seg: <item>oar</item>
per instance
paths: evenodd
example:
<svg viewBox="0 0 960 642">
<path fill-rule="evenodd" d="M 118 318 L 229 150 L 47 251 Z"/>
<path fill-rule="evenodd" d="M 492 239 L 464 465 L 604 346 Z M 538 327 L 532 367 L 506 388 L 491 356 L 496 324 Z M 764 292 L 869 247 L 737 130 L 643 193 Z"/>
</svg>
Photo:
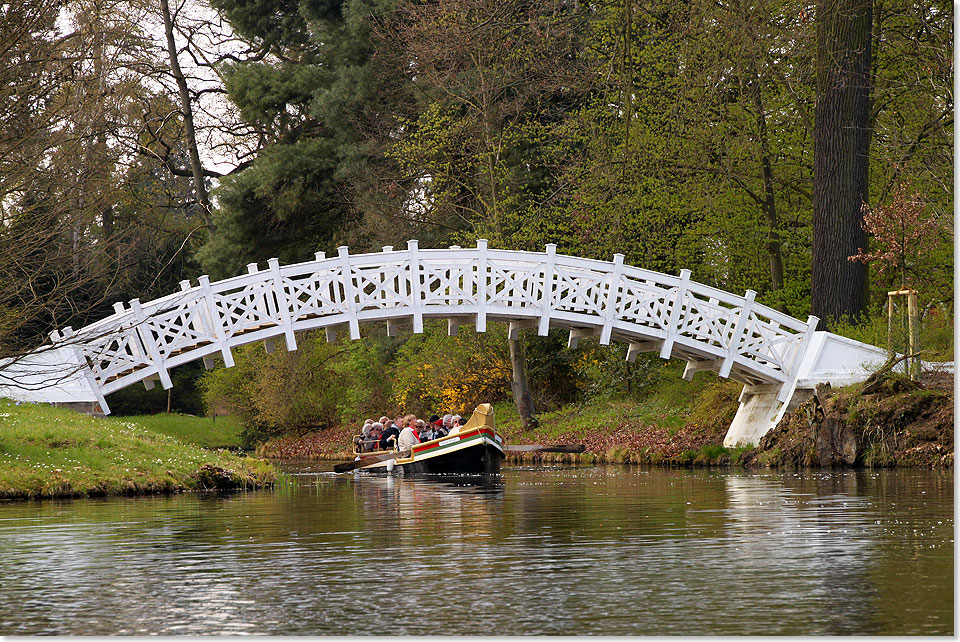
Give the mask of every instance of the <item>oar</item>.
<svg viewBox="0 0 960 642">
<path fill-rule="evenodd" d="M 404 451 L 389 453 L 355 460 L 334 465 L 334 472 L 340 473 L 345 472 L 376 463 L 387 461 L 397 458 L 410 456 L 410 450 L 404 450 Z"/>
<path fill-rule="evenodd" d="M 533 453 L 546 452 L 575 453 L 580 453 L 585 451 L 585 445 L 579 444 L 567 444 L 545 445 L 534 444 L 530 445 L 508 445 L 503 447 L 506 452 L 529 452 Z"/>
</svg>

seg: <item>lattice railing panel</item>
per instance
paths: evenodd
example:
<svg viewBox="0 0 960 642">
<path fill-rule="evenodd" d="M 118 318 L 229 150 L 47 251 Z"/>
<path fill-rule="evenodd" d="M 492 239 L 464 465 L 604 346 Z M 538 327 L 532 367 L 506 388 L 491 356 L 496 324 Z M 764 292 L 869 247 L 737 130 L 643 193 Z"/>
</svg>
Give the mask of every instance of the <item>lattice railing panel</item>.
<svg viewBox="0 0 960 642">
<path fill-rule="evenodd" d="M 152 316 L 145 322 L 146 326 L 152 334 L 162 355 L 166 357 L 175 352 L 197 345 L 211 342 L 211 338 L 198 316 L 199 312 L 196 306 L 190 307 L 183 305 L 173 310 Z"/>
<path fill-rule="evenodd" d="M 511 265 L 498 261 L 490 263 L 489 281 L 487 287 L 488 299 L 487 303 L 491 306 L 518 307 L 540 307 L 542 301 L 538 295 L 543 288 L 542 279 L 542 268 L 538 265 Z"/>
<path fill-rule="evenodd" d="M 753 357 L 758 361 L 781 370 L 786 370 L 796 348 L 796 335 L 785 334 L 778 323 L 762 319 L 756 315 L 752 315 L 748 323 L 747 330 L 738 347 L 738 351 L 745 356 Z"/>
<path fill-rule="evenodd" d="M 276 316 L 271 313 L 271 308 L 276 309 L 276 304 L 272 299 L 274 295 L 271 284 L 262 282 L 250 285 L 239 291 L 215 294 L 216 310 L 219 316 L 219 322 L 223 325 L 225 337 L 229 337 L 245 332 L 253 328 L 278 324 Z"/>
<path fill-rule="evenodd" d="M 151 362 L 140 342 L 136 328 L 127 327 L 119 330 L 112 335 L 95 339 L 80 344 L 80 349 L 83 355 L 92 366 L 91 370 L 94 377 L 102 385 L 112 378 L 126 373 L 130 373 L 150 366 Z"/>
<path fill-rule="evenodd" d="M 647 283 L 625 278 L 620 282 L 623 289 L 623 295 L 617 315 L 619 319 L 639 325 L 666 330 L 670 322 L 670 290 L 657 287 Z"/>
<path fill-rule="evenodd" d="M 605 307 L 608 288 L 609 275 L 607 274 L 568 269 L 558 265 L 554 273 L 552 299 L 552 305 L 554 309 L 585 314 L 602 315 Z"/>
<path fill-rule="evenodd" d="M 688 337 L 696 341 L 723 348 L 729 348 L 732 330 L 735 327 L 740 310 L 732 309 L 714 301 L 701 299 L 688 293 L 683 302 L 683 311 L 677 330 L 679 335 Z"/>
<path fill-rule="evenodd" d="M 409 262 L 401 262 L 394 264 L 359 268 L 354 267 L 352 271 L 354 286 L 357 292 L 357 310 L 390 308 L 405 305 L 409 300 Z"/>
<path fill-rule="evenodd" d="M 447 265 L 437 265 L 432 262 L 422 262 L 421 267 L 423 290 L 423 305 L 460 306 L 471 306 L 476 305 L 477 296 L 476 291 L 476 261 L 464 260 Z"/>
<path fill-rule="evenodd" d="M 291 316 L 294 320 L 304 317 L 333 315 L 345 313 L 347 309 L 343 290 L 341 268 L 329 269 L 331 270 L 318 271 L 301 278 L 283 278 L 283 283 L 291 303 Z"/>
</svg>

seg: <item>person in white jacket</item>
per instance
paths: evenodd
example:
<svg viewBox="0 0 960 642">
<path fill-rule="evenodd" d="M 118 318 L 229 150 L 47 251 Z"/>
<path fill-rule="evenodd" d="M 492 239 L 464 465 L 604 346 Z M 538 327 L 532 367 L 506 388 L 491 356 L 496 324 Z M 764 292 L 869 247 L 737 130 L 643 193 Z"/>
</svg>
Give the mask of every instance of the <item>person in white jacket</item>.
<svg viewBox="0 0 960 642">
<path fill-rule="evenodd" d="M 415 445 L 420 443 L 417 426 L 417 420 L 415 416 L 411 414 L 404 417 L 404 427 L 398 438 L 398 447 L 401 451 L 406 450 Z"/>
</svg>

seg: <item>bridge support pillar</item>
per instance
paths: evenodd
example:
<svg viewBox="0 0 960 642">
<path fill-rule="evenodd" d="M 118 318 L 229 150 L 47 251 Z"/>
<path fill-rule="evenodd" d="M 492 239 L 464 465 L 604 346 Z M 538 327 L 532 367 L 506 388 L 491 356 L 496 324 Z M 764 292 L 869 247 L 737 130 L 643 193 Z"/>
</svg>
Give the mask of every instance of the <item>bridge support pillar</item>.
<svg viewBox="0 0 960 642">
<path fill-rule="evenodd" d="M 751 444 L 756 446 L 762 437 L 776 426 L 786 413 L 810 397 L 813 391 L 806 389 L 795 390 L 788 403 L 783 403 L 778 399 L 780 386 L 746 386 L 740 397 L 740 405 L 724 439 L 723 446 L 733 447 Z M 756 388 L 758 392 L 750 393 L 751 388 Z"/>
<path fill-rule="evenodd" d="M 707 371 L 716 371 L 717 367 L 718 361 L 714 360 L 709 360 L 705 361 L 687 361 L 682 378 L 688 381 L 692 380 L 696 372 Z"/>
<path fill-rule="evenodd" d="M 567 347 L 570 349 L 575 349 L 578 347 L 580 339 L 599 336 L 601 331 L 599 328 L 588 328 L 586 329 L 571 329 L 569 333 Z"/>
<path fill-rule="evenodd" d="M 508 325 L 508 339 L 515 342 L 519 337 L 519 332 L 521 329 L 538 327 L 538 320 L 522 320 L 520 321 L 510 321 Z"/>
<path fill-rule="evenodd" d="M 626 359 L 629 363 L 634 363 L 641 352 L 659 350 L 660 344 L 655 341 L 647 341 L 643 342 L 629 342 L 629 344 Z"/>
</svg>

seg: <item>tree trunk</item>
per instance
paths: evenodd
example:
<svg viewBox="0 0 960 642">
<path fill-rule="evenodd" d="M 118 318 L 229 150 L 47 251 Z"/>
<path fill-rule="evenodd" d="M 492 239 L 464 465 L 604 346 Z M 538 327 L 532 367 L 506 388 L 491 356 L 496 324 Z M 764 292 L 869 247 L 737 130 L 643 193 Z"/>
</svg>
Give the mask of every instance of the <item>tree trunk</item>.
<svg viewBox="0 0 960 642">
<path fill-rule="evenodd" d="M 862 206 L 868 199 L 869 141 L 872 0 L 818 0 L 816 8 L 817 36 L 816 102 L 814 132 L 813 227 L 811 300 L 813 314 L 821 318 L 822 328 L 843 316 L 856 320 L 866 309 L 868 286 L 867 265 L 847 259 L 867 247 L 867 236 L 862 227 Z"/>
<path fill-rule="evenodd" d="M 216 229 L 213 220 L 209 197 L 204 181 L 202 167 L 195 135 L 195 128 L 189 91 L 186 81 L 179 64 L 173 28 L 173 23 L 168 0 L 159 0 L 164 24 L 170 68 L 179 90 L 181 112 L 183 117 L 184 131 L 186 135 L 195 192 L 207 227 L 208 233 L 212 236 Z"/>
<path fill-rule="evenodd" d="M 536 430 L 539 425 L 536 415 L 536 411 L 530 393 L 525 370 L 525 361 L 522 349 L 518 340 L 509 340 L 509 346 L 512 370 L 511 388 L 523 430 Z"/>
</svg>

